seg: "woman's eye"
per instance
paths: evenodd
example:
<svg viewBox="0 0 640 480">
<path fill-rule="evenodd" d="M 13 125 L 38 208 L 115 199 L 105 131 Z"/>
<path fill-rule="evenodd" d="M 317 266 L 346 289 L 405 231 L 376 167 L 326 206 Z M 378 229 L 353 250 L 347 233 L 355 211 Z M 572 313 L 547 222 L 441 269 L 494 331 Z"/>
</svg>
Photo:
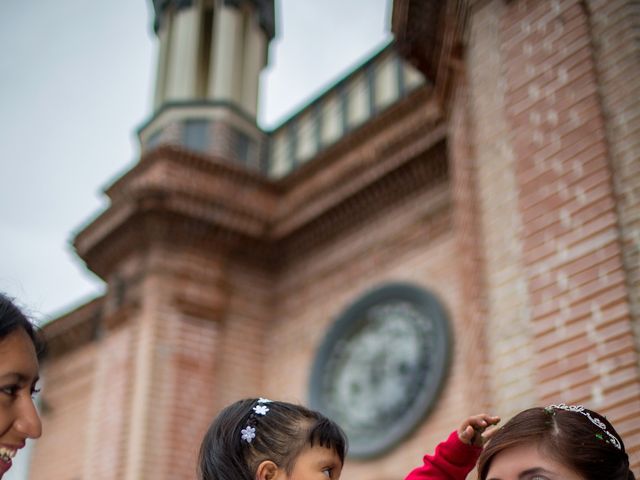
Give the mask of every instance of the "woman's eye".
<svg viewBox="0 0 640 480">
<path fill-rule="evenodd" d="M 16 385 L 7 385 L 9 386 L 4 386 L 0 388 L 0 392 L 7 395 L 12 396 L 12 397 L 16 395 L 19 389 L 20 388 Z"/>
<path fill-rule="evenodd" d="M 328 478 L 331 478 L 331 474 L 333 469 L 331 468 L 325 468 L 322 473 Z"/>
<path fill-rule="evenodd" d="M 41 390 L 42 389 L 33 387 L 31 390 L 31 395 L 32 399 L 33 397 L 37 396 L 38 392 L 39 394 Z"/>
</svg>

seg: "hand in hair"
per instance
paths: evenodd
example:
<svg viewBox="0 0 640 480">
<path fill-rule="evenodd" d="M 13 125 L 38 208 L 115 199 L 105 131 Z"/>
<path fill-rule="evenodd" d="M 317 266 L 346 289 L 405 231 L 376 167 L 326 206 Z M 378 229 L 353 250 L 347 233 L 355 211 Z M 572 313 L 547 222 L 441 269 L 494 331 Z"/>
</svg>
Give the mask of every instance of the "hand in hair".
<svg viewBox="0 0 640 480">
<path fill-rule="evenodd" d="M 458 430 L 458 436 L 461 442 L 468 445 L 472 445 L 482 447 L 493 435 L 497 431 L 497 427 L 495 427 L 500 420 L 499 416 L 493 416 L 483 413 L 481 414 L 475 415 L 468 417 Z"/>
</svg>

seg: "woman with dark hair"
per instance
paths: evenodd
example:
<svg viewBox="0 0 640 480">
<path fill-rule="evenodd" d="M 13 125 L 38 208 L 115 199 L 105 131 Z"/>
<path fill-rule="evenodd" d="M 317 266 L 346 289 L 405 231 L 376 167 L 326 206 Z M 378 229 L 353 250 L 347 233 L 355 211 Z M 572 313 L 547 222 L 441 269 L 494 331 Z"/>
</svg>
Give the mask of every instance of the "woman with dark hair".
<svg viewBox="0 0 640 480">
<path fill-rule="evenodd" d="M 630 469 L 628 457 L 622 440 L 609 421 L 598 413 L 580 406 L 571 406 L 560 404 L 542 408 L 531 408 L 516 415 L 497 432 L 481 454 L 478 463 L 478 475 L 480 480 L 501 480 L 522 479 L 542 480 L 558 478 L 565 480 L 636 480 Z"/>
<path fill-rule="evenodd" d="M 411 472 L 405 480 L 464 480 L 477 462 L 478 480 L 636 480 L 629 467 L 629 460 L 622 440 L 613 427 L 603 416 L 582 406 L 559 404 L 524 410 L 515 416 L 501 428 L 484 430 L 496 423 L 485 415 L 470 417 L 459 431 L 437 447 L 434 456 L 425 456 L 424 465 Z"/>
<path fill-rule="evenodd" d="M 202 442 L 199 461 L 199 480 L 339 480 L 347 448 L 346 437 L 338 425 L 318 412 L 290 403 L 259 398 L 251 398 L 235 402 L 221 411 L 211 425 Z"/>
<path fill-rule="evenodd" d="M 0 292 L 0 480 L 12 464 L 12 459 L 25 444 L 27 438 L 38 438 L 41 434 L 41 422 L 33 401 L 33 395 L 37 393 L 36 384 L 38 380 L 39 366 L 38 358 L 43 353 L 43 343 L 34 326 L 13 302 Z"/>
</svg>

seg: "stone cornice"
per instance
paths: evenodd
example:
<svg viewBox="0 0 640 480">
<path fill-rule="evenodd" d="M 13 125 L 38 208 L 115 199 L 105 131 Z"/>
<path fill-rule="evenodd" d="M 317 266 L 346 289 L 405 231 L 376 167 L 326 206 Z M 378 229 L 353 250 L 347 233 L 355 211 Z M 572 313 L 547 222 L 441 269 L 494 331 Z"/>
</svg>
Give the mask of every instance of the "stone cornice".
<svg viewBox="0 0 640 480">
<path fill-rule="evenodd" d="M 173 146 L 164 146 L 144 154 L 139 163 L 106 190 L 111 206 L 76 236 L 75 248 L 93 272 L 106 279 L 121 260 L 132 254 L 148 250 L 152 245 L 166 243 L 219 251 L 268 264 L 277 264 L 277 259 L 287 255 L 282 248 L 302 249 L 310 247 L 344 228 L 344 220 L 353 216 L 359 205 L 380 206 L 380 198 L 387 204 L 389 196 L 384 193 L 395 188 L 387 179 L 402 175 L 407 185 L 412 184 L 411 176 L 421 176 L 425 166 L 416 169 L 415 160 L 432 154 L 428 153 L 445 139 L 445 128 L 438 105 L 428 87 L 424 87 L 360 128 L 351 132 L 335 145 L 283 180 L 273 181 L 240 165 Z M 394 195 L 402 196 L 403 192 L 394 190 Z"/>
<path fill-rule="evenodd" d="M 443 105 L 446 112 L 456 73 L 463 68 L 464 47 L 468 15 L 474 0 L 393 0 L 392 28 L 396 41 L 398 52 L 429 78 L 435 87 L 435 95 Z"/>
<path fill-rule="evenodd" d="M 223 0 L 224 4 L 238 8 L 242 7 L 242 3 L 249 3 L 256 8 L 260 26 L 270 41 L 275 36 L 276 30 L 276 25 L 274 4 L 274 0 L 236 0 Z M 157 33 L 163 23 L 167 11 L 171 9 L 179 10 L 185 8 L 193 7 L 194 0 L 153 0 L 152 3 L 155 15 L 154 22 L 154 31 Z"/>
<path fill-rule="evenodd" d="M 423 73 L 435 84 L 438 61 L 440 53 L 440 31 L 442 14 L 446 3 L 441 0 L 394 0 L 392 14 L 392 31 L 395 37 L 398 52 Z"/>
<path fill-rule="evenodd" d="M 276 25 L 274 4 L 274 0 L 248 0 L 257 9 L 259 19 L 259 23 L 269 40 L 274 38 L 276 31 Z M 225 4 L 240 8 L 247 0 L 223 0 Z"/>
<path fill-rule="evenodd" d="M 386 114 L 349 135 L 333 149 L 329 149 L 282 182 L 285 192 L 279 205 L 273 232 L 275 239 L 289 235 L 325 212 L 374 183 L 418 154 L 427 150 L 445 137 L 445 128 L 440 123 L 440 112 L 436 103 L 431 102 L 430 89 L 425 87 L 407 98 Z"/>
<path fill-rule="evenodd" d="M 93 341 L 99 334 L 104 298 L 99 297 L 59 317 L 54 321 L 47 324 L 42 328 L 47 344 L 47 354 L 44 362 L 54 359 L 62 353 L 70 349 L 74 349 Z"/>
<path fill-rule="evenodd" d="M 282 256 L 285 264 L 305 255 L 310 249 L 309 245 L 317 245 L 346 234 L 404 203 L 408 199 L 422 192 L 434 189 L 447 189 L 448 169 L 445 143 L 442 138 L 435 135 L 421 146 L 429 146 L 416 155 L 381 177 L 328 208 L 320 215 L 315 216 L 302 228 L 295 230 L 280 240 Z M 447 211 L 450 206 L 449 197 L 447 196 L 440 208 Z"/>
<path fill-rule="evenodd" d="M 165 145 L 146 153 L 135 166 L 106 189 L 111 205 L 82 230 L 75 239 L 76 250 L 89 268 L 110 284 L 106 296 L 81 307 L 47 326 L 45 333 L 51 342 L 53 355 L 98 339 L 102 331 L 116 328 L 134 316 L 140 308 L 140 289 L 142 280 L 156 269 L 168 278 L 185 274 L 192 278 L 204 275 L 198 282 L 220 282 L 225 277 L 211 271 L 210 261 L 246 262 L 274 273 L 292 264 L 309 252 L 376 219 L 391 209 L 409 205 L 426 193 L 435 195 L 434 213 L 445 219 L 449 208 L 446 144 L 446 125 L 431 87 L 424 87 L 349 134 L 288 177 L 275 181 L 241 165 L 174 146 Z M 182 311 L 213 318 L 224 308 L 225 297 L 192 298 L 184 292 L 178 292 L 172 302 Z M 202 272 L 183 272 L 184 265 L 170 261 L 171 252 L 198 252 L 209 266 Z"/>
<path fill-rule="evenodd" d="M 114 257 L 106 262 L 98 262 L 98 258 L 118 243 L 120 253 L 132 250 L 126 245 L 132 242 L 147 245 L 157 239 L 157 232 L 178 233 L 183 226 L 188 232 L 194 228 L 196 232 L 227 231 L 238 235 L 258 238 L 265 235 L 269 229 L 277 197 L 278 187 L 254 172 L 233 164 L 175 147 L 164 146 L 150 152 L 141 158 L 139 163 L 107 189 L 106 193 L 111 200 L 111 206 L 78 234 L 74 242 L 77 252 L 87 262 L 87 266 L 103 278 L 107 275 L 109 266 L 120 254 L 113 251 Z M 116 237 L 126 232 L 127 242 Z M 172 226 L 177 221 L 179 225 Z"/>
</svg>

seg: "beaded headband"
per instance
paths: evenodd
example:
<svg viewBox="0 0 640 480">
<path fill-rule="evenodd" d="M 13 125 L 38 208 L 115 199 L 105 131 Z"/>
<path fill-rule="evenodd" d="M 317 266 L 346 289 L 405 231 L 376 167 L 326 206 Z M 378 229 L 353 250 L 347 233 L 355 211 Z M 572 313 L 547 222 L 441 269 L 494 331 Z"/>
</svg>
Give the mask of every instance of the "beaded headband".
<svg viewBox="0 0 640 480">
<path fill-rule="evenodd" d="M 604 431 L 604 433 L 608 436 L 608 440 L 603 438 L 601 434 L 596 434 L 596 437 L 606 442 L 611 444 L 620 450 L 622 450 L 622 446 L 620 440 L 614 435 L 608 431 L 605 424 L 599 418 L 595 418 L 591 416 L 590 412 L 586 410 L 584 406 L 580 405 L 567 405 L 562 403 L 560 404 L 554 404 L 547 407 L 544 409 L 549 413 L 553 413 L 553 409 L 565 410 L 566 411 L 578 413 L 586 417 L 595 425 Z"/>
<path fill-rule="evenodd" d="M 241 430 L 241 440 L 251 443 L 256 436 L 256 427 L 258 416 L 265 416 L 270 409 L 264 404 L 271 403 L 271 400 L 264 398 L 259 398 L 256 405 L 252 408 L 252 412 L 247 420 L 247 424 L 244 429 Z"/>
</svg>

